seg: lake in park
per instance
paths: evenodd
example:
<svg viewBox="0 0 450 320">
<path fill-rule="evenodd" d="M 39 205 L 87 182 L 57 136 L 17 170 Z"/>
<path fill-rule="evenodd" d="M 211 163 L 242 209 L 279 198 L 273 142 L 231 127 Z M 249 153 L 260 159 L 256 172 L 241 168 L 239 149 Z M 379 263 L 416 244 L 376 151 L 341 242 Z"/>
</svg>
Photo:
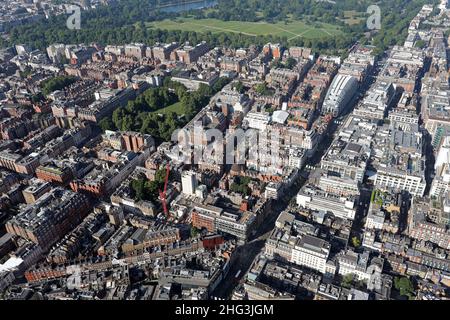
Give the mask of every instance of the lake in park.
<svg viewBox="0 0 450 320">
<path fill-rule="evenodd" d="M 219 2 L 216 0 L 203 0 L 199 1 L 191 0 L 193 1 L 186 0 L 188 1 L 180 1 L 180 3 L 166 6 L 160 8 L 161 11 L 168 12 L 179 12 L 193 10 L 198 9 L 209 8 L 214 6 Z"/>
</svg>

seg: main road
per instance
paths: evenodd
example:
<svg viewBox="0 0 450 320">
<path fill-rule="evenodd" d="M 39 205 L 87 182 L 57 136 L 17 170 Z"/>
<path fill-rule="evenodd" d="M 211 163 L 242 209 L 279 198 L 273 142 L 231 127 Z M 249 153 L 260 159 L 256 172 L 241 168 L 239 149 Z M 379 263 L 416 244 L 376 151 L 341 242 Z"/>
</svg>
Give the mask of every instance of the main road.
<svg viewBox="0 0 450 320">
<path fill-rule="evenodd" d="M 263 249 L 266 241 L 275 227 L 275 222 L 281 212 L 287 208 L 292 198 L 294 198 L 301 188 L 308 180 L 309 174 L 309 170 L 305 169 L 295 183 L 287 191 L 281 198 L 273 202 L 272 206 L 273 210 L 269 217 L 253 237 L 250 241 L 236 248 L 234 261 L 222 283 L 212 292 L 211 296 L 223 299 L 230 299 L 234 288 L 239 284 L 246 275 L 256 257 Z M 319 145 L 318 149 L 315 153 L 307 162 L 306 168 L 310 167 L 314 167 L 320 163 L 321 159 L 331 144 L 335 136 L 335 133 L 339 131 L 352 111 L 354 107 L 363 96 L 363 95 L 375 81 L 374 75 L 378 73 L 380 69 L 377 64 L 373 71 L 355 96 L 351 103 L 352 107 L 343 115 L 337 118 L 331 123 L 327 134 Z M 363 218 L 364 212 L 359 213 Z"/>
<path fill-rule="evenodd" d="M 236 248 L 235 255 L 235 259 L 222 283 L 212 292 L 211 296 L 223 299 L 230 299 L 233 290 L 246 275 L 256 257 L 263 249 L 266 241 L 275 227 L 275 222 L 281 212 L 282 212 L 288 207 L 290 202 L 296 195 L 308 179 L 309 171 L 306 169 L 293 185 L 280 199 L 272 202 L 272 211 L 269 217 L 248 242 Z M 330 124 L 329 134 L 325 136 L 324 140 L 320 145 L 314 156 L 307 161 L 307 166 L 314 166 L 318 164 L 333 140 L 334 134 L 348 116 L 344 116 L 336 119 L 336 121 Z M 241 270 L 237 278 L 236 275 Z"/>
</svg>

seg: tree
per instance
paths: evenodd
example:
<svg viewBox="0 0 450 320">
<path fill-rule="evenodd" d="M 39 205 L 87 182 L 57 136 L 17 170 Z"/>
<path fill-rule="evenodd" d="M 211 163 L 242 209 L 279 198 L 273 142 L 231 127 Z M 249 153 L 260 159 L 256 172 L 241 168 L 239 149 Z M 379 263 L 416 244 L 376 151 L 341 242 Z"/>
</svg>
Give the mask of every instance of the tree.
<svg viewBox="0 0 450 320">
<path fill-rule="evenodd" d="M 231 184 L 230 189 L 231 191 L 242 194 L 242 195 L 247 196 L 251 194 L 251 190 L 248 186 L 251 181 L 252 180 L 248 177 L 236 177 L 234 183 Z"/>
<path fill-rule="evenodd" d="M 245 88 L 242 82 L 240 81 L 236 82 L 233 86 L 233 87 L 237 92 L 241 93 L 241 94 L 245 92 Z"/>
<path fill-rule="evenodd" d="M 123 108 L 119 108 L 114 111 L 112 116 L 112 120 L 116 128 L 120 129 L 121 127 L 122 129 L 122 121 L 126 114 L 125 110 Z"/>
<path fill-rule="evenodd" d="M 165 169 L 161 169 L 156 172 L 154 181 L 150 181 L 143 177 L 138 178 L 131 181 L 130 186 L 134 194 L 133 198 L 137 201 L 143 200 L 155 202 L 157 201 L 159 196 L 159 192 L 164 186 L 165 180 L 165 176 L 166 172 Z"/>
<path fill-rule="evenodd" d="M 212 91 L 211 87 L 205 84 L 200 84 L 200 85 L 197 91 L 196 90 L 196 95 L 200 97 L 209 97 L 213 95 L 213 91 Z"/>
<path fill-rule="evenodd" d="M 191 239 L 192 238 L 197 238 L 198 234 L 199 236 L 199 231 L 196 227 L 192 226 L 190 232 Z"/>
<path fill-rule="evenodd" d="M 414 295 L 414 287 L 410 279 L 406 277 L 395 277 L 394 282 L 394 286 L 399 292 L 401 296 L 407 296 L 410 300 L 413 299 Z"/>
<path fill-rule="evenodd" d="M 140 132 L 144 134 L 149 134 L 153 136 L 157 136 L 158 134 L 157 122 L 156 115 L 151 113 L 146 113 L 144 116 L 143 124 L 142 124 Z"/>
<path fill-rule="evenodd" d="M 229 83 L 230 83 L 231 79 L 227 77 L 222 77 L 213 85 L 212 89 L 213 93 L 216 93 L 220 91 Z"/>
<path fill-rule="evenodd" d="M 346 274 L 345 276 L 344 274 L 341 284 L 341 286 L 346 288 L 350 288 L 353 282 L 354 278 L 354 274 Z"/>
<path fill-rule="evenodd" d="M 43 81 L 41 84 L 42 91 L 45 96 L 46 96 L 53 92 L 57 90 L 61 90 L 77 81 L 77 78 L 70 76 L 59 76 Z"/>
<path fill-rule="evenodd" d="M 269 105 L 268 104 L 265 108 L 265 111 L 269 113 L 269 114 L 273 114 L 273 113 L 275 110 L 273 106 Z"/>
<path fill-rule="evenodd" d="M 167 172 L 166 173 L 166 168 L 162 168 L 158 170 L 157 171 L 155 175 L 155 180 L 154 180 L 157 184 L 157 185 L 161 187 L 164 186 Z"/>
<path fill-rule="evenodd" d="M 133 130 L 133 125 L 134 123 L 133 118 L 132 116 L 127 114 L 123 119 L 121 124 L 121 131 L 128 131 Z"/>
<path fill-rule="evenodd" d="M 112 122 L 111 118 L 107 117 L 108 118 L 103 118 L 99 123 L 99 125 L 103 132 L 105 132 L 107 130 L 114 130 L 116 129 L 113 122 Z"/>
<path fill-rule="evenodd" d="M 143 179 L 138 179 L 132 181 L 130 186 L 134 192 L 134 198 L 138 201 L 143 200 L 145 197 L 145 180 Z"/>
<path fill-rule="evenodd" d="M 361 242 L 359 238 L 355 236 L 356 237 L 352 237 L 352 245 L 356 248 L 360 247 L 361 246 Z"/>
<path fill-rule="evenodd" d="M 288 42 L 297 43 L 313 44 L 320 50 L 348 49 L 348 44 L 361 39 L 366 31 L 365 18 L 353 25 L 346 24 L 342 19 L 345 11 L 353 10 L 365 14 L 367 6 L 367 1 L 346 0 L 337 2 L 332 9 L 327 1 L 297 0 L 218 0 L 215 11 L 195 10 L 180 12 L 163 12 L 159 10 L 148 10 L 149 3 L 154 3 L 154 0 L 117 0 L 114 5 L 99 5 L 96 9 L 83 12 L 83 28 L 74 32 L 65 27 L 66 20 L 64 15 L 56 16 L 36 22 L 24 23 L 8 30 L 8 41 L 0 37 L 0 45 L 4 47 L 20 43 L 25 43 L 42 50 L 52 43 L 81 43 L 120 44 L 134 42 L 150 43 L 175 41 L 182 43 L 189 40 L 193 45 L 204 39 L 212 46 L 248 47 L 249 44 L 262 45 L 270 41 L 284 44 L 288 41 L 286 36 L 256 36 L 221 32 L 214 35 L 210 32 L 188 32 L 180 30 L 161 30 L 156 28 L 148 29 L 145 23 L 171 19 L 182 22 L 178 17 L 213 18 L 225 21 L 235 20 L 256 22 L 261 21 L 271 22 L 288 21 L 288 17 L 309 24 L 313 21 L 321 22 L 316 26 L 323 27 L 322 23 L 327 22 L 339 26 L 345 33 L 338 37 L 346 39 L 345 43 L 333 41 L 335 37 L 330 35 L 321 40 L 321 45 L 317 46 L 318 41 L 297 37 Z M 389 12 L 383 19 L 382 28 L 375 37 L 379 40 L 377 45 L 384 46 L 389 43 L 402 41 L 407 33 L 408 25 L 423 4 L 424 0 L 382 0 L 377 2 L 383 12 Z"/>
<path fill-rule="evenodd" d="M 421 49 L 425 48 L 426 44 L 427 43 L 423 40 L 418 40 L 417 42 L 416 40 L 415 46 Z"/>
<path fill-rule="evenodd" d="M 32 95 L 31 99 L 32 103 L 37 103 L 42 101 L 46 99 L 45 98 L 41 92 L 37 92 L 39 93 Z"/>
<path fill-rule="evenodd" d="M 291 57 L 289 57 L 286 62 L 285 65 L 285 67 L 292 70 L 297 64 L 297 60 Z"/>
<path fill-rule="evenodd" d="M 22 78 L 26 78 L 32 74 L 32 69 L 31 67 L 27 65 L 24 69 L 24 70 L 19 72 L 19 73 Z"/>
<path fill-rule="evenodd" d="M 261 83 L 257 85 L 255 89 L 257 93 L 261 95 L 265 95 L 268 89 L 266 83 Z"/>
</svg>

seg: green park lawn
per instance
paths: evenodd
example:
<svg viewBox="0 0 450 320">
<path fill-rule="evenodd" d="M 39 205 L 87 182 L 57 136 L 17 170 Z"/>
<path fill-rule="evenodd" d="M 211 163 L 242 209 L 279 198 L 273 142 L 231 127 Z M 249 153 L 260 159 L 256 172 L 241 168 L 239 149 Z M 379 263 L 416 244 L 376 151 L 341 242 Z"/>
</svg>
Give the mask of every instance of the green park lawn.
<svg viewBox="0 0 450 320">
<path fill-rule="evenodd" d="M 177 103 L 171 105 L 166 107 L 167 108 L 163 108 L 156 111 L 153 113 L 162 114 L 167 114 L 171 112 L 175 112 L 178 115 L 184 115 L 185 113 L 184 107 L 182 103 L 181 102 L 177 102 Z"/>
<path fill-rule="evenodd" d="M 299 37 L 307 39 L 313 39 L 331 37 L 339 35 L 343 33 L 338 26 L 330 24 L 317 22 L 307 23 L 302 21 L 280 22 L 276 23 L 258 22 L 224 21 L 216 19 L 204 19 L 182 18 L 178 18 L 174 20 L 165 20 L 156 22 L 148 23 L 149 27 L 167 30 L 177 30 L 201 32 L 205 32 L 209 31 L 213 33 L 227 32 L 238 33 L 251 36 L 266 35 L 270 35 L 282 37 L 286 37 L 290 40 Z"/>
</svg>

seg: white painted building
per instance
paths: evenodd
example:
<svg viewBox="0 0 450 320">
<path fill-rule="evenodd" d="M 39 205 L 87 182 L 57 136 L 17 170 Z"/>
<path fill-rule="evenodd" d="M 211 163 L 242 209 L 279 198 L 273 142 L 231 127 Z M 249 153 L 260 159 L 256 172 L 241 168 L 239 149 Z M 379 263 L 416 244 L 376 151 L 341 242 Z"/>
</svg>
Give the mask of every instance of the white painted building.
<svg viewBox="0 0 450 320">
<path fill-rule="evenodd" d="M 182 191 L 184 194 L 191 195 L 195 195 L 197 186 L 197 180 L 195 172 L 190 171 L 187 171 L 183 172 L 181 180 L 182 180 Z"/>
<path fill-rule="evenodd" d="M 336 117 L 342 113 L 356 93 L 358 88 L 358 82 L 356 78 L 352 76 L 346 75 L 338 74 L 333 81 L 329 89 L 325 98 L 322 109 L 323 113 L 332 113 Z"/>
<path fill-rule="evenodd" d="M 327 261 L 329 256 L 330 250 L 330 244 L 326 241 L 313 236 L 305 235 L 298 239 L 292 251 L 292 255 L 291 262 L 299 265 L 307 267 L 325 274 L 326 270 Z"/>
<path fill-rule="evenodd" d="M 392 188 L 398 190 L 406 190 L 414 196 L 423 196 L 425 191 L 426 186 L 426 182 L 423 176 L 420 176 L 409 174 L 405 171 L 394 170 L 396 169 L 388 166 L 384 168 L 379 168 L 376 175 L 375 184 L 378 188 L 385 190 Z"/>
<path fill-rule="evenodd" d="M 262 113 L 250 111 L 246 116 L 244 119 L 248 124 L 249 129 L 250 128 L 257 129 L 261 131 L 265 131 L 270 120 L 270 117 L 268 113 Z"/>
</svg>

